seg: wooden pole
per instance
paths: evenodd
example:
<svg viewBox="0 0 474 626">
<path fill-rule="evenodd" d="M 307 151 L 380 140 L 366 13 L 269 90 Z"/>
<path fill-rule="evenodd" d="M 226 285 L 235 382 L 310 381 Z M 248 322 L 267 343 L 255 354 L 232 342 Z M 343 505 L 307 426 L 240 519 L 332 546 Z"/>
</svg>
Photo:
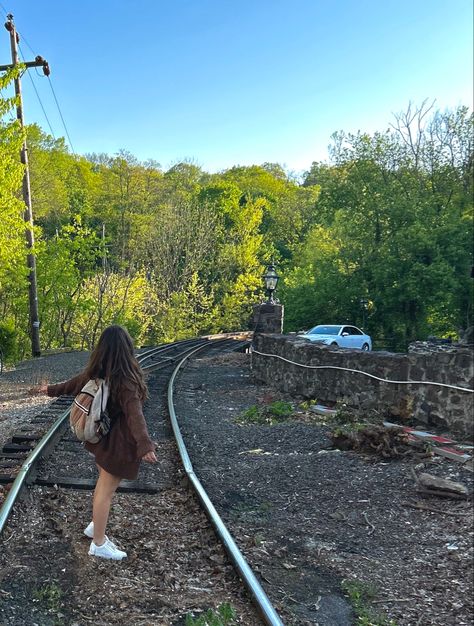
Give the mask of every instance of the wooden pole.
<svg viewBox="0 0 474 626">
<path fill-rule="evenodd" d="M 24 202 L 26 206 L 24 214 L 26 239 L 28 252 L 27 257 L 29 297 L 29 319 L 32 353 L 35 358 L 41 355 L 40 342 L 38 303 L 37 291 L 36 260 L 34 250 L 33 213 L 32 209 L 30 183 L 26 137 L 25 138 L 20 153 L 20 158 L 24 168 L 22 188 Z M 17 46 L 19 39 L 14 24 L 12 15 L 8 15 L 8 20 L 5 26 L 10 34 L 12 68 L 19 64 Z M 16 108 L 17 118 L 22 128 L 24 128 L 23 108 L 20 76 L 14 78 L 15 93 L 17 97 L 17 104 Z M 43 59 L 35 61 L 34 65 L 44 65 Z"/>
</svg>

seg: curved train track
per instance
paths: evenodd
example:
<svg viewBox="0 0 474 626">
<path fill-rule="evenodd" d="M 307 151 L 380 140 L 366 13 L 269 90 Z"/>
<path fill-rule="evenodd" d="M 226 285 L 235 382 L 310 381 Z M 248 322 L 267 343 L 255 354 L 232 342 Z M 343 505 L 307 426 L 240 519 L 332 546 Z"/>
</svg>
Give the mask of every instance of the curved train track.
<svg viewBox="0 0 474 626">
<path fill-rule="evenodd" d="M 240 578 L 244 583 L 263 623 L 281 626 L 282 622 L 266 595 L 257 578 L 250 568 L 218 514 L 195 473 L 181 434 L 173 403 L 173 384 L 178 373 L 186 364 L 186 360 L 199 353 L 212 354 L 243 349 L 248 342 L 229 337 L 189 340 L 160 346 L 141 352 L 138 357 L 143 369 L 150 373 L 148 382 L 151 395 L 166 392 L 170 424 L 160 420 L 155 421 L 145 412 L 151 436 L 158 442 L 157 455 L 159 459 L 158 467 L 143 464 L 138 481 L 122 481 L 118 491 L 134 494 L 141 493 L 156 494 L 178 484 L 185 490 L 189 485 L 194 489 L 200 504 Z M 63 396 L 51 404 L 47 410 L 31 420 L 30 426 L 19 431 L 4 445 L 0 455 L 0 481 L 11 485 L 7 496 L 0 509 L 0 535 L 6 526 L 19 497 L 28 485 L 46 489 L 70 488 L 78 490 L 93 490 L 95 483 L 92 465 L 84 448 L 69 432 L 68 423 L 69 409 L 72 398 Z M 177 456 L 176 447 L 183 467 L 174 466 L 173 456 Z M 169 623 L 149 621 L 149 625 Z"/>
</svg>

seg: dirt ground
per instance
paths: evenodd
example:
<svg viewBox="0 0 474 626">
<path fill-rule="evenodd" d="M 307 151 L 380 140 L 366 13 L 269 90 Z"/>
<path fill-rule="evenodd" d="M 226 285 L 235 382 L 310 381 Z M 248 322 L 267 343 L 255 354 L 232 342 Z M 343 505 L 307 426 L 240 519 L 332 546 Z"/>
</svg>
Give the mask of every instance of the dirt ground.
<svg viewBox="0 0 474 626">
<path fill-rule="evenodd" d="M 473 608 L 472 597 L 473 536 L 472 501 L 419 495 L 412 472 L 425 472 L 466 484 L 472 495 L 473 473 L 456 462 L 418 452 L 398 459 L 386 459 L 377 455 L 333 449 L 329 435 L 335 425 L 321 423 L 322 418 L 300 407 L 301 401 L 252 382 L 249 355 L 237 354 L 199 360 L 187 366 L 178 383 L 177 412 L 194 467 L 223 518 L 254 569 L 259 572 L 268 595 L 285 616 L 285 624 L 342 625 L 351 624 L 413 626 L 466 626 L 472 623 Z M 293 404 L 291 417 L 271 424 L 247 423 L 256 413 L 280 400 Z"/>
</svg>

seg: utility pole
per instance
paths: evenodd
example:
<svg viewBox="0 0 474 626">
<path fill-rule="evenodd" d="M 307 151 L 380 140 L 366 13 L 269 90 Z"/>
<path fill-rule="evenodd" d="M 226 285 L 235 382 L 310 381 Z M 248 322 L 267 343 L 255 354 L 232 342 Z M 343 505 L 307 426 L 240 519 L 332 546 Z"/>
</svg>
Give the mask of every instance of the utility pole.
<svg viewBox="0 0 474 626">
<path fill-rule="evenodd" d="M 33 214 L 32 209 L 28 160 L 26 136 L 20 152 L 20 159 L 24 167 L 23 184 L 22 182 L 23 199 L 26 206 L 24 217 L 28 253 L 27 258 L 29 293 L 29 320 L 32 351 L 32 356 L 37 357 L 41 355 L 40 342 L 38 304 L 36 270 L 36 261 L 34 250 Z M 0 66 L 0 71 L 6 71 L 16 67 L 19 63 L 17 46 L 19 41 L 19 37 L 16 31 L 12 15 L 8 13 L 5 27 L 10 35 L 12 64 Z M 18 120 L 22 129 L 24 128 L 23 108 L 20 76 L 14 79 L 15 92 L 17 99 L 16 111 Z M 48 76 L 50 72 L 48 62 L 38 55 L 34 61 L 24 63 L 28 67 L 43 67 L 44 74 Z"/>
</svg>

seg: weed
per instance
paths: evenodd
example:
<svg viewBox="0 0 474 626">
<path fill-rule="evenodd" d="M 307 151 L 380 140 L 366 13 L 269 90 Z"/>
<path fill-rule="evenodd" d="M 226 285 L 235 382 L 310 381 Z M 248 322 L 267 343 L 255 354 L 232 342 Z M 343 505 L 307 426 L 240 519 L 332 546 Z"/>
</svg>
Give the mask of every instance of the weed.
<svg viewBox="0 0 474 626">
<path fill-rule="evenodd" d="M 58 612 L 61 607 L 62 592 L 60 588 L 57 584 L 53 582 L 38 589 L 33 592 L 33 598 L 45 604 L 46 607 L 54 612 Z"/>
<path fill-rule="evenodd" d="M 356 624 L 359 626 L 397 626 L 393 620 L 388 620 L 373 609 L 372 603 L 376 597 L 376 589 L 374 585 L 356 580 L 344 580 L 341 584 L 342 590 L 348 597 L 351 603 L 357 619 Z"/>
<path fill-rule="evenodd" d="M 272 508 L 272 503 L 267 501 L 265 501 L 260 504 L 259 509 L 262 513 L 268 513 Z"/>
<path fill-rule="evenodd" d="M 433 442 L 427 440 L 427 441 L 424 442 L 424 450 L 426 454 L 430 456 L 434 456 L 434 450 L 435 446 L 434 446 Z"/>
<path fill-rule="evenodd" d="M 265 538 L 263 534 L 258 533 L 257 532 L 253 538 L 254 545 L 258 547 L 262 546 L 265 542 Z"/>
<path fill-rule="evenodd" d="M 204 613 L 197 617 L 195 617 L 191 614 L 187 614 L 185 622 L 185 626 L 232 626 L 233 624 L 237 624 L 237 616 L 234 608 L 229 603 L 223 603 L 215 610 L 209 609 Z"/>
<path fill-rule="evenodd" d="M 304 401 L 299 404 L 299 408 L 305 411 L 309 410 L 310 408 L 316 404 L 317 404 L 317 399 L 311 399 Z"/>
<path fill-rule="evenodd" d="M 241 414 L 238 419 L 242 421 L 242 423 L 262 423 L 262 417 L 259 409 L 255 404 L 243 412 Z"/>
<path fill-rule="evenodd" d="M 283 419 L 291 416 L 293 412 L 293 408 L 291 404 L 287 402 L 281 401 L 276 401 L 267 406 L 267 412 L 274 417 L 278 419 Z"/>
<path fill-rule="evenodd" d="M 352 424 L 359 419 L 355 412 L 349 408 L 344 403 L 340 405 L 337 405 L 336 409 L 336 413 L 333 417 L 333 421 L 340 424 Z"/>
<path fill-rule="evenodd" d="M 259 424 L 263 425 L 267 424 L 271 425 L 283 421 L 288 418 L 293 414 L 293 408 L 290 403 L 282 401 L 276 401 L 270 404 L 260 407 L 253 405 L 241 413 L 236 419 L 237 423 L 244 424 Z"/>
<path fill-rule="evenodd" d="M 322 414 L 315 412 L 314 417 L 319 423 L 331 425 L 333 424 L 348 425 L 357 423 L 360 418 L 358 414 L 345 403 L 338 402 L 334 408 L 334 412 L 322 413 Z M 299 409 L 307 411 L 311 409 L 311 407 L 317 404 L 317 400 L 310 400 L 300 403 Z"/>
<path fill-rule="evenodd" d="M 334 437 L 343 436 L 347 436 L 351 434 L 349 433 L 354 433 L 362 430 L 367 427 L 367 424 L 359 422 L 354 422 L 350 424 L 345 424 L 341 426 L 336 427 L 332 433 Z"/>
</svg>

